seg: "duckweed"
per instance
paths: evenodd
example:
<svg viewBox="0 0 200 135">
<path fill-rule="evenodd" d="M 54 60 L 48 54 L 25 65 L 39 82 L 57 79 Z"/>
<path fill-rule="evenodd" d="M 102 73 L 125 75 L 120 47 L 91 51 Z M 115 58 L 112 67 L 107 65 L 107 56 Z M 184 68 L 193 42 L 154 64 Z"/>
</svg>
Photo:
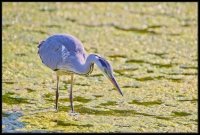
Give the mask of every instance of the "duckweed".
<svg viewBox="0 0 200 135">
<path fill-rule="evenodd" d="M 63 133 L 76 132 L 80 133 L 87 132 L 101 132 L 105 133 L 126 132 L 198 132 L 198 110 L 197 106 L 198 102 L 197 77 L 198 73 L 197 36 L 197 3 L 155 3 L 144 3 L 140 2 L 136 3 L 61 3 L 20 3 L 4 2 L 2 5 L 2 59 L 2 117 L 4 120 L 2 123 L 2 132 L 16 132 L 49 133 L 59 132 Z M 111 82 L 102 74 L 100 70 L 95 66 L 92 74 L 88 77 L 75 75 L 73 88 L 74 104 L 74 109 L 77 115 L 71 115 L 71 109 L 69 99 L 68 87 L 70 76 L 67 75 L 60 78 L 59 101 L 58 111 L 54 109 L 55 102 L 56 76 L 54 72 L 42 64 L 37 52 L 38 43 L 54 33 L 68 33 L 73 35 L 79 39 L 84 45 L 87 54 L 96 53 L 106 58 L 113 67 L 114 75 L 118 83 L 124 94 L 123 97 L 117 93 Z M 16 120 L 15 114 L 18 116 Z"/>
</svg>

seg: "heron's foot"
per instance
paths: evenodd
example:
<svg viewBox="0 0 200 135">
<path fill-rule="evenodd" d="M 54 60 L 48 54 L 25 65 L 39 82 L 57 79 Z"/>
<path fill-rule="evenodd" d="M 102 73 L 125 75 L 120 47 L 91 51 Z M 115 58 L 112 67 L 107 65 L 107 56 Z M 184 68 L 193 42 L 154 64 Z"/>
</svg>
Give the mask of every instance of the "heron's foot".
<svg viewBox="0 0 200 135">
<path fill-rule="evenodd" d="M 80 114 L 73 111 L 72 111 L 70 112 L 69 113 L 70 116 L 76 116 Z"/>
<path fill-rule="evenodd" d="M 55 106 L 55 111 L 58 112 L 58 107 Z"/>
</svg>

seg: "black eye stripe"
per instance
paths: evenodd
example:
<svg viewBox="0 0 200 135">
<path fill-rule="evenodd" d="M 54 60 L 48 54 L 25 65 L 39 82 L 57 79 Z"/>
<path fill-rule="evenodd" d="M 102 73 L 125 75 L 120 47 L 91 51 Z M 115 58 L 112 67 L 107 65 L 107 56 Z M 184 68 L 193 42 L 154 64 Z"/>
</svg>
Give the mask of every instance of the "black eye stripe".
<svg viewBox="0 0 200 135">
<path fill-rule="evenodd" d="M 105 61 L 101 59 L 99 59 L 100 62 L 103 66 L 107 68 L 107 65 Z"/>
<path fill-rule="evenodd" d="M 102 66 L 106 68 L 110 68 L 110 64 L 105 60 L 99 56 L 97 55 L 95 55 L 98 59 Z"/>
</svg>

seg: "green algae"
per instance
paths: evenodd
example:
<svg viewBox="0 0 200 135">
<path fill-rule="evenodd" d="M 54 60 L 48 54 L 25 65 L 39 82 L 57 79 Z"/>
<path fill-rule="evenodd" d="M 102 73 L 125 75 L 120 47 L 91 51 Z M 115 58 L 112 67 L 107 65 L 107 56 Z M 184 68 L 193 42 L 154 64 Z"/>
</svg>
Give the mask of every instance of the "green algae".
<svg viewBox="0 0 200 135">
<path fill-rule="evenodd" d="M 113 105 L 117 105 L 117 102 L 113 101 L 109 101 L 105 103 L 101 103 L 100 106 L 106 106 Z"/>
<path fill-rule="evenodd" d="M 141 102 L 137 100 L 132 100 L 132 101 L 128 103 L 133 104 L 146 106 L 158 105 L 162 104 L 162 101 L 160 100 L 153 101 L 145 102 Z"/>
<path fill-rule="evenodd" d="M 174 66 L 171 64 L 165 64 L 155 63 L 151 63 L 152 65 L 157 67 L 161 68 L 165 67 L 163 68 L 169 68 Z"/>
<path fill-rule="evenodd" d="M 170 77 L 171 78 L 166 78 L 174 82 L 178 82 L 179 83 L 183 81 L 183 79 L 182 78 L 178 78 Z"/>
<path fill-rule="evenodd" d="M 79 101 L 77 102 L 87 103 L 91 101 L 91 99 L 89 99 L 79 96 L 77 96 L 73 98 L 73 101 Z M 49 93 L 44 95 L 45 99 L 46 100 L 50 101 L 54 101 L 55 99 L 54 100 L 55 96 L 54 94 L 56 93 Z M 65 102 L 69 102 L 69 97 L 68 96 L 64 98 L 63 97 L 58 99 L 60 100 L 58 101 Z"/>
<path fill-rule="evenodd" d="M 154 77 L 147 76 L 147 77 L 134 78 L 138 81 L 145 81 L 154 80 Z"/>
<path fill-rule="evenodd" d="M 110 55 L 107 57 L 114 58 L 127 58 L 127 56 L 125 55 L 116 54 L 114 55 Z"/>
<path fill-rule="evenodd" d="M 172 115 L 177 117 L 188 116 L 192 114 L 185 112 L 179 112 L 175 111 L 171 113 L 173 114 Z"/>
<path fill-rule="evenodd" d="M 195 103 L 199 100 L 197 99 L 180 99 L 177 101 L 184 102 L 189 101 L 193 103 Z"/>
<path fill-rule="evenodd" d="M 147 63 L 145 64 L 149 64 L 156 67 L 161 68 L 169 68 L 173 67 L 173 64 L 169 63 L 163 64 L 165 63 L 155 63 L 143 60 L 137 59 L 129 59 L 131 60 L 126 60 L 126 63 L 132 63 L 143 64 Z"/>
<path fill-rule="evenodd" d="M 160 116 L 155 116 L 155 118 L 165 120 L 171 120 L 173 118 Z"/>
<path fill-rule="evenodd" d="M 2 99 L 4 103 L 12 105 L 13 104 L 22 104 L 22 103 L 24 104 L 31 103 L 27 100 L 29 99 L 17 97 L 15 96 L 14 98 L 14 93 L 10 92 L 8 92 L 2 95 Z"/>
<path fill-rule="evenodd" d="M 161 52 L 147 52 L 150 54 L 157 56 L 161 58 L 165 58 L 165 54 L 166 55 L 169 53 Z"/>
<path fill-rule="evenodd" d="M 97 98 L 103 97 L 103 95 L 92 95 Z"/>
<path fill-rule="evenodd" d="M 85 86 L 91 86 L 88 84 L 76 83 L 76 85 Z"/>
<path fill-rule="evenodd" d="M 54 101 L 55 100 L 53 96 L 55 95 L 51 93 L 49 93 L 44 95 L 44 99 L 50 101 Z"/>
<path fill-rule="evenodd" d="M 20 121 L 25 122 L 25 127 L 13 130 L 16 132 L 75 132 L 164 132 L 197 132 L 198 123 L 197 110 L 198 99 L 197 94 L 198 57 L 197 52 L 197 3 L 191 3 L 114 3 L 39 3 L 11 3 L 3 3 L 2 24 L 2 41 L 3 47 L 2 56 L 2 116 L 6 118 L 9 117 L 6 112 L 11 111 L 20 111 L 24 114 L 20 117 Z M 92 74 L 88 77 L 76 75 L 73 88 L 74 104 L 74 108 L 78 115 L 70 115 L 71 108 L 69 101 L 68 85 L 71 81 L 66 81 L 70 76 L 61 77 L 59 93 L 60 92 L 58 111 L 54 108 L 55 103 L 56 77 L 52 71 L 43 65 L 37 53 L 38 49 L 38 43 L 54 33 L 68 33 L 74 35 L 82 41 L 88 54 L 93 53 L 100 54 L 110 61 L 117 81 L 124 94 L 123 98 L 114 90 L 113 86 L 102 74 L 96 65 Z M 4 132 L 6 127 L 2 122 L 2 128 Z"/>
<path fill-rule="evenodd" d="M 34 92 L 35 92 L 35 90 L 30 88 L 26 88 L 26 89 L 29 93 Z"/>
<path fill-rule="evenodd" d="M 126 63 L 145 63 L 145 61 L 144 60 L 134 59 L 129 59 L 131 60 L 126 60 Z"/>
<path fill-rule="evenodd" d="M 130 84 L 122 86 L 122 88 L 140 88 L 141 86 L 141 85 L 134 83 L 135 84 Z"/>
<path fill-rule="evenodd" d="M 86 124 L 82 125 L 70 123 L 65 121 L 59 120 L 53 120 L 53 122 L 56 122 L 58 126 L 71 126 L 84 127 L 93 127 L 93 125 L 91 124 Z"/>
<path fill-rule="evenodd" d="M 95 115 L 99 116 L 97 115 L 114 116 L 126 116 L 135 115 L 136 113 L 136 111 L 132 110 L 119 110 L 115 109 L 105 110 L 98 110 L 89 108 L 82 106 L 82 107 L 75 109 L 81 114 L 86 114 Z"/>
<path fill-rule="evenodd" d="M 75 97 L 74 96 L 73 100 L 76 101 L 84 103 L 87 103 L 91 101 L 91 99 L 89 99 L 79 96 Z"/>
<path fill-rule="evenodd" d="M 131 68 L 119 69 L 114 69 L 114 72 L 119 73 L 117 74 L 124 75 L 129 74 L 130 71 L 134 71 L 139 69 L 136 67 L 129 67 Z"/>
<path fill-rule="evenodd" d="M 5 81 L 1 83 L 11 84 L 14 84 L 16 82 L 10 81 Z"/>
</svg>

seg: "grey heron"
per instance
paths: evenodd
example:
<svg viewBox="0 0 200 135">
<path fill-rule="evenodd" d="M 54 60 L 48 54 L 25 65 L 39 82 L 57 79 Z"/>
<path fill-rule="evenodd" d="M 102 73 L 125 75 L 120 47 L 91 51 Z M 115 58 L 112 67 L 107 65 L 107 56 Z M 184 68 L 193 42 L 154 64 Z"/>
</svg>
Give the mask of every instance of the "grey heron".
<svg viewBox="0 0 200 135">
<path fill-rule="evenodd" d="M 91 54 L 87 55 L 82 44 L 80 40 L 79 40 L 75 37 L 69 34 L 56 34 L 50 36 L 43 41 L 39 43 L 38 48 L 38 53 L 42 61 L 42 63 L 56 72 L 57 80 L 56 98 L 55 101 L 55 109 L 58 111 L 59 85 L 59 77 L 62 75 L 71 75 L 71 79 L 70 92 L 69 96 L 70 100 L 71 110 L 73 114 L 74 112 L 73 101 L 72 90 L 74 74 L 83 75 L 89 75 L 93 70 L 93 68 L 95 63 L 98 67 L 103 73 L 113 84 L 118 91 L 123 97 L 123 94 L 119 86 L 114 77 L 112 67 L 106 59 L 99 55 L 95 54 Z"/>
</svg>

